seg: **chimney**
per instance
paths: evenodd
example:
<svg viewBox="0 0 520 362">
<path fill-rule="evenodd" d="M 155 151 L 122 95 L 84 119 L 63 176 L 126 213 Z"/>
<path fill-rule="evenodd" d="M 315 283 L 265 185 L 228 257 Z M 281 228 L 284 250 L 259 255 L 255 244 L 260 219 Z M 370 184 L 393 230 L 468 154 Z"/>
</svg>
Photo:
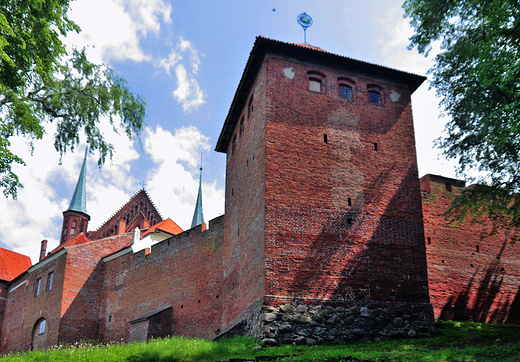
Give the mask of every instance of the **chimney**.
<svg viewBox="0 0 520 362">
<path fill-rule="evenodd" d="M 42 240 L 41 243 L 41 247 L 39 261 L 41 261 L 45 258 L 46 254 L 46 250 L 48 241 L 46 240 Z"/>
</svg>

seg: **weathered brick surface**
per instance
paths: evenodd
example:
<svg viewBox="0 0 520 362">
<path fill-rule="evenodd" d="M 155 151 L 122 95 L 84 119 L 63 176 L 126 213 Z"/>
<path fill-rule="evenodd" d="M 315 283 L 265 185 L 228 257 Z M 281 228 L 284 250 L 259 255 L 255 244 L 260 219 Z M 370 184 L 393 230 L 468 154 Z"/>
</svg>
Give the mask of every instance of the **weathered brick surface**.
<svg viewBox="0 0 520 362">
<path fill-rule="evenodd" d="M 265 160 L 266 146 L 265 142 L 266 118 L 268 103 L 266 96 L 266 69 L 261 69 L 256 78 L 254 88 L 248 96 L 240 117 L 244 123 L 241 131 L 240 122 L 235 132 L 236 141 L 234 147 L 232 142 L 227 153 L 225 204 L 223 291 L 225 296 L 222 321 L 224 326 L 231 326 L 242 319 L 250 312 L 248 308 L 252 306 L 256 301 L 261 300 L 265 292 L 265 254 Z M 250 111 L 249 102 L 252 102 L 252 111 Z"/>
<path fill-rule="evenodd" d="M 66 247 L 66 253 L 36 269 L 21 275 L 10 283 L 10 290 L 16 289 L 16 300 L 10 300 L 6 308 L 5 318 L 2 328 L 1 352 L 30 349 L 32 345 L 44 347 L 86 339 L 98 339 L 100 293 L 101 289 L 100 258 L 117 250 L 128 244 L 131 234 L 121 236 L 74 246 Z M 41 318 L 46 319 L 46 327 L 44 335 L 39 335 L 35 329 Z M 35 295 L 36 280 L 41 279 L 39 296 Z M 51 272 L 53 273 L 52 289 L 48 291 L 48 279 Z"/>
<path fill-rule="evenodd" d="M 152 312 L 172 307 L 172 334 L 210 338 L 218 334 L 222 327 L 222 264 L 223 216 L 210 221 L 208 230 L 202 231 L 200 225 L 152 246 L 149 255 L 143 250 L 136 253 L 129 252 L 106 262 L 104 266 L 103 297 L 102 302 L 100 333 L 106 341 L 128 341 L 137 335 L 142 336 L 145 332 L 136 327 L 131 335 L 130 321 Z M 117 275 L 122 275 L 122 284 L 116 285 Z"/>
<path fill-rule="evenodd" d="M 226 298 L 224 324 L 230 326 L 246 316 L 241 313 L 263 296 L 263 302 L 269 305 L 278 305 L 298 299 L 308 303 L 350 303 L 354 301 L 428 304 L 427 274 L 420 195 L 409 90 L 407 86 L 372 78 L 343 69 L 332 69 L 267 54 L 240 114 L 236 118 L 246 120 L 243 128 L 238 121 L 227 150 L 226 217 L 224 236 L 224 269 Z M 338 77 L 347 77 L 355 82 L 353 100 L 348 100 L 339 96 Z M 321 94 L 308 90 L 309 70 L 323 74 Z M 376 84 L 382 88 L 383 103 L 379 105 L 368 103 L 368 89 L 369 84 Z M 249 116 L 249 101 L 252 97 L 254 108 L 253 115 Z"/>
<path fill-rule="evenodd" d="M 271 299 L 306 298 L 321 300 L 360 300 L 428 303 L 428 298 L 420 197 L 409 89 L 405 87 L 353 73 L 348 70 L 336 70 L 269 56 L 263 65 L 267 68 L 269 108 L 266 125 L 266 293 Z M 355 82 L 353 101 L 339 97 L 338 77 L 348 77 Z M 308 70 L 323 73 L 322 94 L 308 90 Z M 374 83 L 382 87 L 383 105 L 368 103 L 367 86 Z M 283 71 L 290 67 L 295 74 L 293 79 L 286 77 Z M 391 99 L 391 94 L 400 94 L 397 102 Z"/>
<path fill-rule="evenodd" d="M 514 323 L 520 323 L 520 262 L 518 258 L 520 247 L 518 243 L 512 244 L 506 235 L 500 234 L 480 239 L 481 233 L 489 230 L 489 225 L 464 223 L 456 227 L 447 223 L 443 215 L 452 200 L 462 190 L 463 182 L 435 175 L 426 175 L 421 180 L 425 233 L 425 241 L 427 253 L 430 295 L 436 319 L 466 320 Z"/>
</svg>

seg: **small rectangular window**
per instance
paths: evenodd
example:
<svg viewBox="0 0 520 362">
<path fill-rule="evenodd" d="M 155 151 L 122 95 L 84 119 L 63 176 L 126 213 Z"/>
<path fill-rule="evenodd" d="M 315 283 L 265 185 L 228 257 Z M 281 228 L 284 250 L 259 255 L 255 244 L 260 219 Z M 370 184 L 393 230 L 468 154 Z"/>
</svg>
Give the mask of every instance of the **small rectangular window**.
<svg viewBox="0 0 520 362">
<path fill-rule="evenodd" d="M 451 192 L 452 190 L 452 185 L 447 183 L 445 185 L 446 191 Z"/>
<path fill-rule="evenodd" d="M 378 144 L 376 143 L 373 144 L 374 150 L 374 151 L 378 151 Z"/>
<path fill-rule="evenodd" d="M 339 85 L 340 96 L 348 99 L 352 99 L 352 89 L 350 86 L 342 84 Z"/>
<path fill-rule="evenodd" d="M 41 282 L 41 278 L 39 278 L 36 280 L 35 287 L 35 297 L 38 296 L 39 296 L 40 292 Z"/>
<path fill-rule="evenodd" d="M 321 80 L 315 79 L 316 78 L 313 78 L 309 79 L 309 90 L 316 92 L 321 92 Z"/>
<path fill-rule="evenodd" d="M 327 134 L 324 134 L 324 143 L 327 143 L 328 142 L 328 138 Z"/>
<path fill-rule="evenodd" d="M 39 328 L 39 332 L 37 333 L 42 334 L 45 332 L 46 323 L 46 321 L 44 318 L 40 323 Z"/>
<path fill-rule="evenodd" d="M 108 323 L 112 323 L 113 319 L 113 315 L 111 313 L 108 317 Z"/>
<path fill-rule="evenodd" d="M 115 285 L 118 286 L 123 284 L 124 277 L 124 273 L 120 273 L 116 275 L 116 278 Z"/>
<path fill-rule="evenodd" d="M 53 280 L 53 278 L 54 272 L 50 272 L 48 275 L 47 286 L 47 291 L 48 291 L 52 290 Z"/>
<path fill-rule="evenodd" d="M 381 97 L 379 92 L 373 91 L 369 91 L 369 102 L 373 104 L 377 104 L 380 105 L 381 103 Z"/>
<path fill-rule="evenodd" d="M 348 206 L 352 206 L 352 200 L 349 196 L 348 201 Z"/>
</svg>

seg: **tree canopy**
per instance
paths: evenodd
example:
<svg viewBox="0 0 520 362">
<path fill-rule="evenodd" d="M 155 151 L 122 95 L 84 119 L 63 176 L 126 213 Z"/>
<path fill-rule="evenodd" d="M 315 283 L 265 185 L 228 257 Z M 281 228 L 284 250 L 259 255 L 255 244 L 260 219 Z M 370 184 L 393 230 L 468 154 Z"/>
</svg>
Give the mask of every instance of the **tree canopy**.
<svg viewBox="0 0 520 362">
<path fill-rule="evenodd" d="M 145 101 L 130 91 L 126 82 L 105 65 L 97 65 L 88 61 L 84 50 L 73 50 L 69 54 L 61 39 L 70 31 L 80 32 L 79 27 L 67 17 L 70 0 L 0 0 L 0 185 L 5 196 L 16 197 L 18 188 L 23 186 L 18 177 L 12 170 L 13 163 L 24 164 L 23 160 L 11 151 L 10 138 L 16 135 L 26 136 L 30 141 L 41 139 L 49 122 L 55 122 L 57 130 L 54 136 L 54 145 L 60 155 L 75 148 L 82 133 L 86 134 L 87 142 L 91 151 L 98 150 L 100 155 L 98 163 L 103 164 L 107 156 L 112 157 L 113 146 L 106 141 L 99 127 L 100 118 L 107 117 L 116 130 L 116 120 L 121 121 L 129 137 L 140 132 L 143 126 L 145 111 Z"/>
<path fill-rule="evenodd" d="M 446 127 L 446 136 L 438 141 L 446 157 L 458 160 L 460 170 L 464 175 L 469 171 L 477 171 L 487 183 L 466 189 L 453 203 L 448 213 L 457 222 L 469 216 L 474 220 L 489 218 L 494 222 L 494 228 L 500 227 L 515 231 L 520 227 L 520 201 L 518 197 L 520 190 L 520 3 L 516 0 L 406 0 L 403 6 L 415 32 L 411 39 L 411 47 L 417 47 L 420 53 L 428 54 L 434 44 L 440 44 L 441 51 L 436 57 L 436 63 L 430 71 L 433 77 L 431 86 L 435 88 L 444 111 L 450 118 Z"/>
</svg>

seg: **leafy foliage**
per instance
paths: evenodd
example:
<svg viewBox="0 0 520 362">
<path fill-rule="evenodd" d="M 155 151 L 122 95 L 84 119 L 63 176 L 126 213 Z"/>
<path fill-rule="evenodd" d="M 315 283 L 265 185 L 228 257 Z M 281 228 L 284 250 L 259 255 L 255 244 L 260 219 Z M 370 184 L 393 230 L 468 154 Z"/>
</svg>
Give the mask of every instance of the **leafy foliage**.
<svg viewBox="0 0 520 362">
<path fill-rule="evenodd" d="M 488 180 L 488 185 L 471 188 L 465 191 L 450 208 L 449 213 L 455 220 L 462 220 L 469 214 L 475 221 L 489 215 L 496 228 L 500 226 L 513 231 L 520 226 L 520 201 L 517 196 L 520 191 L 520 3 L 515 0 L 406 0 L 403 6 L 415 30 L 410 46 L 416 46 L 419 52 L 428 54 L 434 43 L 439 42 L 441 51 L 436 57 L 436 65 L 429 71 L 433 76 L 432 87 L 436 88 L 437 95 L 442 98 L 441 104 L 451 118 L 446 127 L 447 136 L 438 141 L 447 158 L 458 159 L 460 172 L 477 171 L 483 176 L 479 180 Z"/>
<path fill-rule="evenodd" d="M 78 143 L 80 134 L 85 133 L 91 151 L 98 150 L 100 154 L 99 165 L 103 164 L 107 156 L 112 157 L 113 146 L 106 141 L 99 127 L 100 118 L 107 117 L 116 130 L 115 120 L 121 121 L 129 138 L 142 129 L 145 110 L 145 104 L 142 98 L 131 93 L 125 81 L 105 66 L 92 64 L 86 58 L 85 51 L 74 50 L 69 55 L 60 38 L 71 31 L 80 31 L 79 27 L 67 17 L 70 0 L 0 0 L 0 184 L 5 196 L 16 197 L 18 188 L 23 186 L 18 177 L 12 170 L 13 163 L 24 164 L 23 160 L 10 150 L 10 138 L 15 135 L 25 136 L 31 141 L 43 138 L 47 122 L 55 122 L 57 129 L 54 139 L 55 148 L 62 156 L 66 151 L 73 150 Z"/>
</svg>

